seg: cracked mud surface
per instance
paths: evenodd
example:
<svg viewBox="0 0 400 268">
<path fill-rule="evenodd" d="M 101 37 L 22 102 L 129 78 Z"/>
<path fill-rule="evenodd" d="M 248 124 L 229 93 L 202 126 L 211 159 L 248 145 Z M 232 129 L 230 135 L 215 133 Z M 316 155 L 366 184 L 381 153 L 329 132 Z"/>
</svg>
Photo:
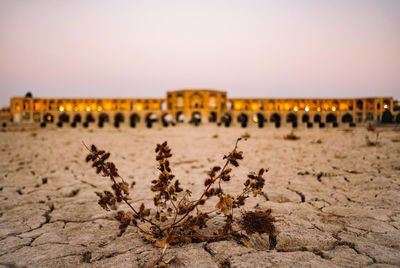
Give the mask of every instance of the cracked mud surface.
<svg viewBox="0 0 400 268">
<path fill-rule="evenodd" d="M 109 181 L 99 176 L 84 160 L 86 153 L 81 140 L 111 152 L 111 159 L 129 184 L 136 183 L 131 193 L 134 202 L 143 202 L 151 207 L 152 196 L 148 186 L 157 174 L 154 150 L 155 144 L 167 140 L 173 152 L 171 160 L 172 170 L 184 187 L 194 189 L 193 197 L 198 196 L 209 168 L 222 163 L 222 156 L 232 149 L 236 138 L 247 132 L 251 135 L 250 139 L 240 143 L 239 148 L 245 153 L 240 168 L 233 170 L 233 180 L 224 187 L 225 191 L 236 193 L 242 188 L 242 179 L 249 173 L 262 167 L 271 169 L 266 175 L 265 197 L 250 198 L 245 209 L 271 208 L 279 231 L 275 249 L 269 250 L 268 236 L 253 235 L 250 249 L 231 241 L 191 244 L 167 249 L 165 259 L 175 257 L 169 267 L 266 267 L 270 266 L 323 267 L 400 267 L 400 132 L 397 128 L 380 128 L 379 146 L 366 146 L 365 135 L 373 141 L 376 135 L 361 127 L 346 131 L 342 129 L 301 129 L 295 132 L 302 139 L 295 141 L 282 140 L 290 129 L 220 128 L 209 126 L 194 127 L 184 126 L 164 129 L 79 129 L 40 129 L 21 132 L 0 132 L 0 267 L 113 267 L 145 267 L 152 264 L 160 255 L 162 250 L 143 241 L 132 227 L 122 237 L 118 237 L 118 223 L 97 205 L 98 198 L 95 193 L 109 188 Z M 208 225 L 220 225 L 222 217 L 216 216 Z"/>
</svg>

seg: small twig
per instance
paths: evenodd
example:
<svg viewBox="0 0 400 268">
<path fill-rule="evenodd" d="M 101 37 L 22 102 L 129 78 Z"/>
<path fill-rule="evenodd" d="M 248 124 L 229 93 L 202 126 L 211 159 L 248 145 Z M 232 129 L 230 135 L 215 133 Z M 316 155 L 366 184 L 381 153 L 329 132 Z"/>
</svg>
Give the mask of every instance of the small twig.
<svg viewBox="0 0 400 268">
<path fill-rule="evenodd" d="M 219 173 L 205 189 L 200 197 L 193 206 L 196 207 L 199 205 L 202 199 L 205 195 L 206 193 L 211 187 L 215 182 L 216 180 L 220 179 L 222 175 L 226 169 L 228 165 L 233 154 L 234 152 L 235 154 L 238 144 L 238 143 L 241 139 L 242 138 L 238 138 L 235 144 L 235 146 L 231 153 L 229 154 L 223 167 Z M 179 223 L 185 218 L 190 214 L 191 210 L 188 210 L 182 217 L 170 226 L 170 227 L 174 227 L 178 226 L 178 222 Z"/>
</svg>

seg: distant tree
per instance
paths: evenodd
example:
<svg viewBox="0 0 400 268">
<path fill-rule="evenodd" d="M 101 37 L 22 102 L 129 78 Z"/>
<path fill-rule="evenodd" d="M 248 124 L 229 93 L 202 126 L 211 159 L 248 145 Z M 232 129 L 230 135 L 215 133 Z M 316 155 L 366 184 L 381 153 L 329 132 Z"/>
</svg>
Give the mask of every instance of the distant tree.
<svg viewBox="0 0 400 268">
<path fill-rule="evenodd" d="M 25 94 L 25 98 L 32 98 L 33 96 L 31 92 L 29 91 Z"/>
</svg>

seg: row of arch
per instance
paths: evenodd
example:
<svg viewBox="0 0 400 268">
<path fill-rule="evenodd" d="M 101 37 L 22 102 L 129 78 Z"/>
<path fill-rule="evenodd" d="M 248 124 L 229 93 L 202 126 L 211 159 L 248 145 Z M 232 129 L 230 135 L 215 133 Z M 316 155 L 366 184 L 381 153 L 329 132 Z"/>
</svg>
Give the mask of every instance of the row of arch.
<svg viewBox="0 0 400 268">
<path fill-rule="evenodd" d="M 335 113 L 326 114 L 325 122 L 323 122 L 321 114 L 316 114 L 312 115 L 305 113 L 299 116 L 295 113 L 288 113 L 283 119 L 280 113 L 273 113 L 268 119 L 261 113 L 255 113 L 251 119 L 247 113 L 241 113 L 236 117 L 237 121 L 242 127 L 246 127 L 250 121 L 257 123 L 259 127 L 263 127 L 266 122 L 270 122 L 279 125 L 283 122 L 289 123 L 296 127 L 299 122 L 309 124 L 315 123 L 331 123 L 336 125 L 340 122 L 345 123 L 353 123 L 354 119 L 352 114 L 348 113 L 344 114 L 340 119 Z M 155 123 L 161 121 L 163 126 L 174 125 L 177 123 L 182 123 L 187 120 L 182 112 L 177 112 L 174 118 L 170 113 L 164 113 L 160 118 L 154 113 L 149 113 L 144 116 L 144 121 L 147 126 L 150 127 Z M 67 113 L 61 113 L 58 118 L 57 124 L 71 123 L 74 127 L 79 123 L 83 123 L 85 126 L 96 122 L 95 118 L 90 112 L 84 116 L 80 114 L 71 115 Z M 230 126 L 234 119 L 231 113 L 225 113 L 219 120 L 216 112 L 211 112 L 208 118 L 208 122 L 222 124 L 226 126 Z M 382 122 L 391 122 L 393 121 L 400 122 L 400 114 L 398 114 L 395 119 L 388 109 L 382 116 Z M 100 127 L 107 123 L 111 123 L 110 115 L 106 113 L 101 113 L 96 120 Z M 201 112 L 193 112 L 189 122 L 195 125 L 199 125 L 202 121 Z M 118 127 L 120 124 L 125 122 L 125 115 L 121 113 L 118 113 L 113 116 L 113 124 Z M 135 127 L 141 120 L 139 114 L 134 113 L 129 116 L 129 122 L 130 126 Z M 50 113 L 46 113 L 43 117 L 43 123 L 53 123 L 57 119 Z"/>
<path fill-rule="evenodd" d="M 64 113 L 59 116 L 59 122 L 69 123 L 71 119 L 67 113 Z M 288 123 L 297 121 L 298 119 L 297 115 L 293 113 L 289 113 L 286 118 L 286 122 Z M 262 113 L 257 113 L 253 118 L 254 122 L 261 121 L 267 122 L 267 120 Z M 103 113 L 99 115 L 98 120 L 104 122 L 110 122 L 110 117 L 107 113 Z M 55 118 L 51 113 L 44 114 L 43 121 L 46 122 L 54 122 Z M 270 118 L 270 122 L 274 122 L 281 121 L 281 115 L 277 113 L 273 113 Z M 125 121 L 125 116 L 121 113 L 119 113 L 114 116 L 114 121 L 117 121 L 121 123 Z M 326 122 L 337 122 L 337 116 L 332 113 L 326 116 Z M 353 115 L 346 113 L 342 118 L 342 122 L 353 122 Z M 145 116 L 145 120 L 152 120 L 158 121 L 157 114 L 151 113 Z M 183 122 L 186 120 L 182 112 L 178 112 L 176 116 L 176 122 Z M 211 112 L 208 119 L 209 122 L 217 122 L 217 113 Z M 248 115 L 242 112 L 238 117 L 238 122 L 244 121 L 248 120 Z M 72 121 L 77 122 L 82 122 L 83 120 L 81 114 L 77 114 L 73 116 Z M 139 122 L 141 117 L 137 114 L 133 114 L 129 117 L 131 121 Z M 311 117 L 307 114 L 303 114 L 301 118 L 301 122 L 307 122 L 311 121 Z M 95 119 L 93 115 L 89 113 L 85 117 L 86 122 L 95 122 Z M 317 122 L 321 122 L 322 118 L 319 114 L 314 114 L 312 121 Z M 196 119 L 201 119 L 201 114 L 198 112 L 193 112 L 191 120 Z M 161 119 L 168 121 L 172 121 L 172 116 L 169 114 L 164 114 Z M 227 113 L 221 118 L 224 119 L 228 118 L 232 119 L 231 114 Z"/>
</svg>

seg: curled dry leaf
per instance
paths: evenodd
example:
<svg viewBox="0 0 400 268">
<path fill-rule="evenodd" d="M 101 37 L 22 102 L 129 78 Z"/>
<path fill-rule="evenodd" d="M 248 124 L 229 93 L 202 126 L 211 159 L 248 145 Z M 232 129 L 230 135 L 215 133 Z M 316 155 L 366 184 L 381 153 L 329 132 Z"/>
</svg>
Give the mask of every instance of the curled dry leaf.
<svg viewBox="0 0 400 268">
<path fill-rule="evenodd" d="M 224 215 L 228 216 L 232 214 L 232 211 L 234 200 L 232 196 L 228 195 L 225 196 L 221 195 L 220 198 L 219 202 L 216 204 L 216 208 L 220 209 L 220 210 Z"/>
</svg>

